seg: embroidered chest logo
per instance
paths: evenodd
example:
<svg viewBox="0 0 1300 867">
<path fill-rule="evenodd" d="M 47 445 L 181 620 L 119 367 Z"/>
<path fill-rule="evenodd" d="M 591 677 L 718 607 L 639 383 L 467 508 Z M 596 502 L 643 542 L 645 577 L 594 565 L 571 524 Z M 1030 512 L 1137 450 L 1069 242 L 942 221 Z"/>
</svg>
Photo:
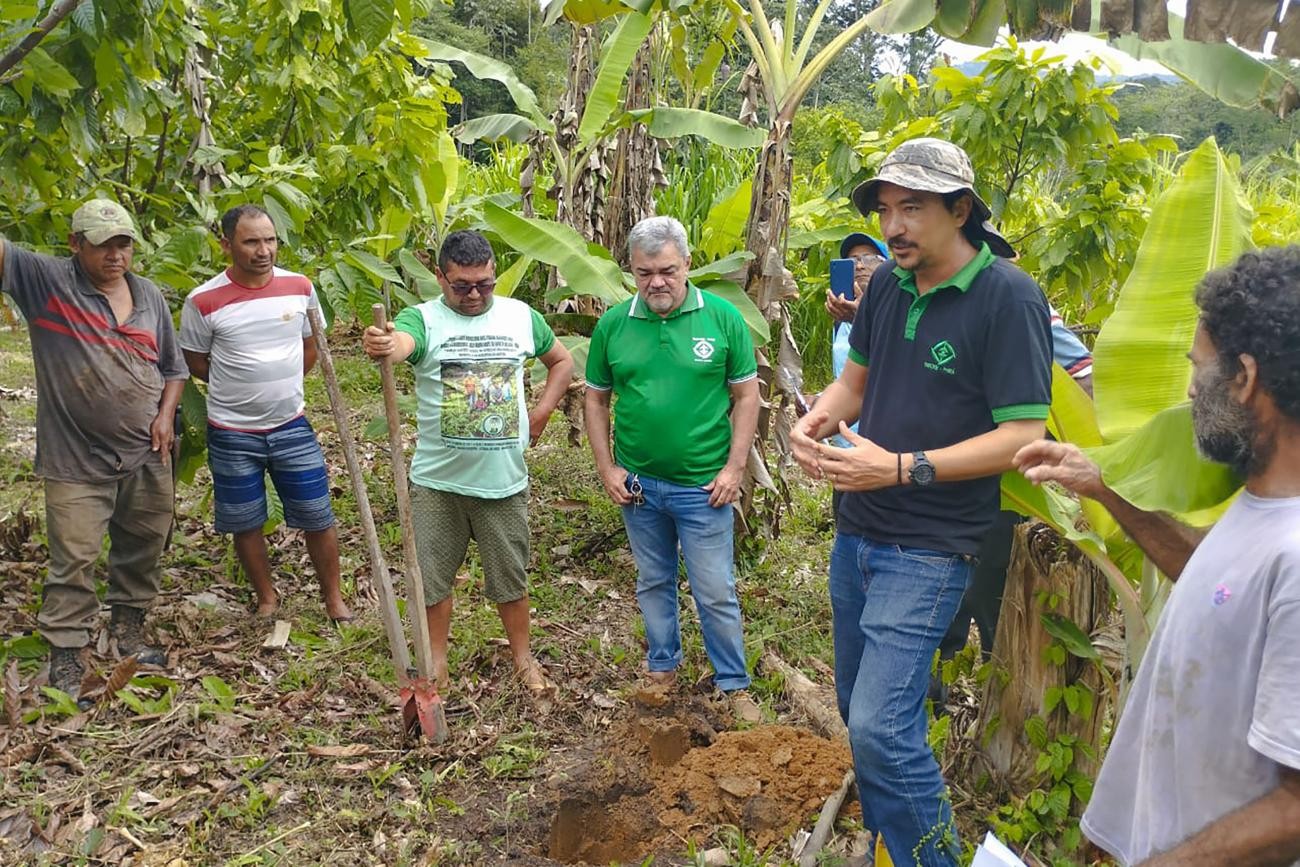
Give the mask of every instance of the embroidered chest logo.
<svg viewBox="0 0 1300 867">
<path fill-rule="evenodd" d="M 698 362 L 709 362 L 715 353 L 714 338 L 700 337 L 693 337 L 694 344 L 692 350 L 693 354 Z"/>
<path fill-rule="evenodd" d="M 1221 606 L 1227 602 L 1231 597 L 1232 593 L 1230 589 L 1225 585 L 1219 583 L 1216 587 L 1212 597 L 1213 606 Z"/>
<path fill-rule="evenodd" d="M 956 373 L 955 369 L 952 365 L 957 356 L 955 349 L 947 340 L 941 340 L 932 346 L 930 350 L 931 361 L 924 362 L 924 366 L 928 369 L 936 371 L 941 371 L 947 374 L 952 375 Z"/>
</svg>

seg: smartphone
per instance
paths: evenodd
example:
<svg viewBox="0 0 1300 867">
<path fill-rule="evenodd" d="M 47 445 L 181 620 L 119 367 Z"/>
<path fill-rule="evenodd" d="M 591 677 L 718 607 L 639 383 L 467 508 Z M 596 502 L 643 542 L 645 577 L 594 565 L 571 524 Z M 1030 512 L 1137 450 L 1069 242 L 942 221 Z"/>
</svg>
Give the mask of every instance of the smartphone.
<svg viewBox="0 0 1300 867">
<path fill-rule="evenodd" d="M 830 288 L 832 293 L 843 298 L 852 298 L 854 294 L 855 260 L 846 258 L 830 260 Z"/>
</svg>

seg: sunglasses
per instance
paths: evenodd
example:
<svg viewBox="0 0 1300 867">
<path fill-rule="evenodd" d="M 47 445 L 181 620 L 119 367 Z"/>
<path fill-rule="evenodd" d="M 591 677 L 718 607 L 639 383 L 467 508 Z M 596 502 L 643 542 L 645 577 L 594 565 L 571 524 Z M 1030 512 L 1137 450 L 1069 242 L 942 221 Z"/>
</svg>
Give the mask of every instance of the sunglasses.
<svg viewBox="0 0 1300 867">
<path fill-rule="evenodd" d="M 639 480 L 638 476 L 634 474 L 629 474 L 625 481 L 625 486 L 633 498 L 633 505 L 638 506 L 643 506 L 645 502 L 643 487 Z"/>
<path fill-rule="evenodd" d="M 496 283 L 495 279 L 471 283 L 450 283 L 449 286 L 454 293 L 459 296 L 465 296 L 476 290 L 481 295 L 485 295 L 493 291 Z"/>
</svg>

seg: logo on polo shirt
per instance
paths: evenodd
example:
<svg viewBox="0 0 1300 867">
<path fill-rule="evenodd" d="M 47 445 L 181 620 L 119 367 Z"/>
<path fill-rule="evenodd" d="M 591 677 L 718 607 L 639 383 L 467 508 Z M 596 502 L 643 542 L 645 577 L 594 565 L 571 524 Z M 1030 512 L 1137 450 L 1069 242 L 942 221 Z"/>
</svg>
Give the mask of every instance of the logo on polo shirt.
<svg viewBox="0 0 1300 867">
<path fill-rule="evenodd" d="M 930 353 L 933 362 L 925 362 L 924 366 L 928 369 L 943 372 L 951 375 L 956 373 L 951 363 L 956 360 L 957 354 L 953 346 L 947 340 L 942 340 L 931 346 Z"/>
<path fill-rule="evenodd" d="M 714 338 L 702 337 L 693 337 L 694 345 L 692 351 L 697 360 L 703 362 L 708 362 L 715 353 Z"/>
</svg>

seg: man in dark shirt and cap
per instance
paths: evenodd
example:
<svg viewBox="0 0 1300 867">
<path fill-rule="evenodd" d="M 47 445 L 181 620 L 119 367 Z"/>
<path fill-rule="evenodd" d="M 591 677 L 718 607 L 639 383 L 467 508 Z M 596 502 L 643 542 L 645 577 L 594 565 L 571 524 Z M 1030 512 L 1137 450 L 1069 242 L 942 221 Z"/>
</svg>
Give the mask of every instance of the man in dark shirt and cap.
<svg viewBox="0 0 1300 867">
<path fill-rule="evenodd" d="M 84 674 L 80 652 L 88 644 L 99 610 L 93 572 L 106 531 L 110 539 L 107 600 L 111 607 L 111 632 L 121 656 L 134 655 L 145 664 L 166 664 L 166 652 L 146 644 L 142 622 L 160 587 L 160 558 L 173 516 L 173 479 L 169 464 L 174 435 L 174 415 L 188 373 L 175 336 L 171 311 L 156 285 L 130 272 L 137 230 L 128 212 L 113 200 L 97 199 L 84 203 L 73 215 L 69 242 L 73 255 L 63 259 L 31 252 L 0 241 L 0 288 L 13 299 L 29 325 L 38 392 L 36 471 L 44 480 L 49 561 L 38 624 L 51 649 L 49 685 L 76 697 Z"/>
<path fill-rule="evenodd" d="M 849 731 L 865 825 L 882 836 L 895 864 L 947 867 L 957 864 L 957 835 L 942 776 L 926 738 L 925 698 L 933 656 L 963 597 L 977 551 L 999 508 L 999 477 L 1019 448 L 1043 435 L 1050 401 L 1052 344 L 1047 301 L 1036 283 L 1007 260 L 1014 252 L 988 221 L 990 210 L 975 192 L 973 170 L 966 152 L 946 141 L 924 137 L 906 142 L 886 157 L 877 176 L 854 190 L 853 201 L 863 215 L 877 214 L 892 260 L 876 269 L 854 319 L 846 368 L 791 433 L 795 457 L 807 472 L 843 491 L 830 567 L 837 698 Z M 819 441 L 837 431 L 851 444 L 843 449 Z"/>
</svg>

